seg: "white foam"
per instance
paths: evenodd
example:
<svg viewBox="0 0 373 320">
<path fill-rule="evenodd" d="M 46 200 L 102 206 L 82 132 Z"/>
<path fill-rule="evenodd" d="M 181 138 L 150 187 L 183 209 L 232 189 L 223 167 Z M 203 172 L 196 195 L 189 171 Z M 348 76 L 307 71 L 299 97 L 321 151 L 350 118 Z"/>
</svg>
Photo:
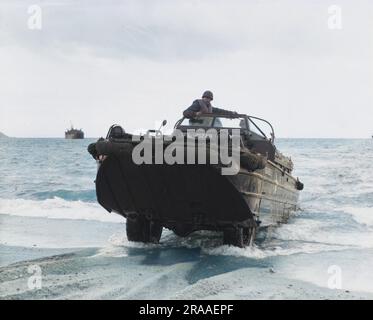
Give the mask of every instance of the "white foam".
<svg viewBox="0 0 373 320">
<path fill-rule="evenodd" d="M 41 200 L 43 201 L 20 199 L 0 199 L 0 214 L 4 214 L 17 216 L 34 217 L 38 217 L 54 219 L 92 220 L 104 222 L 123 222 L 124 218 L 114 213 L 109 213 L 99 205 L 95 203 L 90 203 L 79 201 L 67 201 L 57 197 L 52 198 L 54 199 Z"/>
<path fill-rule="evenodd" d="M 115 247 L 128 248 L 137 248 L 150 249 L 160 247 L 163 245 L 159 244 L 147 243 L 128 241 L 127 237 L 125 232 L 121 232 L 111 235 L 108 241 L 109 242 L 111 246 Z"/>
<path fill-rule="evenodd" d="M 371 225 L 373 228 L 373 207 L 345 207 L 344 206 L 343 211 L 351 215 L 355 221 L 356 221 L 361 224 L 363 224 L 370 227 Z"/>
<path fill-rule="evenodd" d="M 231 246 L 225 245 L 221 245 L 223 246 L 213 247 L 203 247 L 202 250 L 205 253 L 211 255 L 222 255 L 227 256 L 244 257 L 256 259 L 262 259 L 267 257 L 268 256 L 264 250 L 262 250 L 256 246 L 255 245 L 250 247 L 242 248 Z"/>
<path fill-rule="evenodd" d="M 113 247 L 149 249 L 160 248 L 186 248 L 190 249 L 197 248 L 201 248 L 202 253 L 209 255 L 216 255 L 243 257 L 255 259 L 263 259 L 274 256 L 283 256 L 304 253 L 316 253 L 320 252 L 342 250 L 346 248 L 345 246 L 319 243 L 302 243 L 304 242 L 294 243 L 289 247 L 284 248 L 280 246 L 275 246 L 267 245 L 263 248 L 254 245 L 250 247 L 241 248 L 222 244 L 222 237 L 219 233 L 208 231 L 202 231 L 196 232 L 186 237 L 179 237 L 174 234 L 171 231 L 164 229 L 160 244 L 147 244 L 128 241 L 125 232 L 116 233 L 110 237 L 109 242 Z"/>
<path fill-rule="evenodd" d="M 342 232 L 337 222 L 325 222 L 318 220 L 314 220 L 298 218 L 292 223 L 283 225 L 275 229 L 273 232 L 274 238 L 284 241 L 296 241 L 306 243 L 315 243 L 336 246 L 371 248 L 373 247 L 373 232 L 369 231 L 353 230 L 346 232 Z"/>
<path fill-rule="evenodd" d="M 341 246 L 313 243 L 301 243 L 299 245 L 287 248 L 283 248 L 279 246 L 268 249 L 260 248 L 255 245 L 249 247 L 241 248 L 230 246 L 225 245 L 214 248 L 202 248 L 204 253 L 212 255 L 223 255 L 239 257 L 245 257 L 255 259 L 262 259 L 275 256 L 288 256 L 296 254 L 307 254 L 323 252 L 328 251 L 333 251 L 342 250 L 345 248 Z"/>
</svg>

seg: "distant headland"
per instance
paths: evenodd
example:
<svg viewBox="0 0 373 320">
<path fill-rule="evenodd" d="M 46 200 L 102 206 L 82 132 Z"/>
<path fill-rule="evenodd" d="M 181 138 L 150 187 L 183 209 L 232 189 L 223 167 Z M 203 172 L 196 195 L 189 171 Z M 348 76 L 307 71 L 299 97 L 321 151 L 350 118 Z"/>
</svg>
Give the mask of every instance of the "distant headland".
<svg viewBox="0 0 373 320">
<path fill-rule="evenodd" d="M 7 136 L 1 132 L 0 133 L 0 138 L 8 138 L 8 136 Z"/>
</svg>

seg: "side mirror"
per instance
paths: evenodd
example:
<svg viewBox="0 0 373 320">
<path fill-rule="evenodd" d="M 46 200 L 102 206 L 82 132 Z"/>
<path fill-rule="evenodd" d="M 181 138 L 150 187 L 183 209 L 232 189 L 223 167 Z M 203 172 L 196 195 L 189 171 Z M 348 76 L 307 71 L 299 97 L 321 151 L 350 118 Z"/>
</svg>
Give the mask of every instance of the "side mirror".
<svg viewBox="0 0 373 320">
<path fill-rule="evenodd" d="M 159 130 L 167 124 L 167 120 L 163 120 L 161 125 L 158 130 L 159 131 L 161 131 Z"/>
<path fill-rule="evenodd" d="M 165 126 L 167 124 L 167 120 L 163 120 L 161 125 L 160 126 L 158 130 L 149 130 L 148 129 L 147 134 L 151 133 L 149 132 L 156 133 L 156 135 L 162 135 L 161 128 Z"/>
</svg>

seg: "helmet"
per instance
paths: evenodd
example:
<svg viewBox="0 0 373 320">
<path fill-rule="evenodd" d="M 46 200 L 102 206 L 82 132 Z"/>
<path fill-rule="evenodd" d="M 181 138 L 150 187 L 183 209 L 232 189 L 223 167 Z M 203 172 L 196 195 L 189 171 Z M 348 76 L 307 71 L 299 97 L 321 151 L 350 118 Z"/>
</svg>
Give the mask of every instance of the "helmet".
<svg viewBox="0 0 373 320">
<path fill-rule="evenodd" d="M 203 93 L 202 98 L 208 98 L 212 100 L 213 100 L 213 93 L 211 91 L 207 90 Z"/>
</svg>

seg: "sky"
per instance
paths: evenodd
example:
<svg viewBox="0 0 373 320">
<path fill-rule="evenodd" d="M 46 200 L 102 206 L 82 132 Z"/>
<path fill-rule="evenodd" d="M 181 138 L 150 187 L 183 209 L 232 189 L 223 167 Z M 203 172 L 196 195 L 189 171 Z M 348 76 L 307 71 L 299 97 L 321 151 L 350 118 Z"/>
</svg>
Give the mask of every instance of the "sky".
<svg viewBox="0 0 373 320">
<path fill-rule="evenodd" d="M 312 0 L 232 0 L 132 0 L 116 1 L 112 0 L 42 1 L 0 0 L 0 132 L 16 137 L 64 137 L 64 132 L 71 124 L 84 130 L 88 137 L 105 136 L 110 124 L 119 123 L 128 133 L 143 128 L 153 128 L 164 119 L 168 119 L 168 129 L 181 117 L 183 111 L 207 89 L 214 92 L 214 106 L 265 118 L 273 124 L 277 137 L 302 138 L 369 138 L 373 133 L 373 3 L 369 0 L 342 1 Z M 32 5 L 37 5 L 41 13 L 41 29 L 35 26 L 35 12 Z"/>
</svg>

